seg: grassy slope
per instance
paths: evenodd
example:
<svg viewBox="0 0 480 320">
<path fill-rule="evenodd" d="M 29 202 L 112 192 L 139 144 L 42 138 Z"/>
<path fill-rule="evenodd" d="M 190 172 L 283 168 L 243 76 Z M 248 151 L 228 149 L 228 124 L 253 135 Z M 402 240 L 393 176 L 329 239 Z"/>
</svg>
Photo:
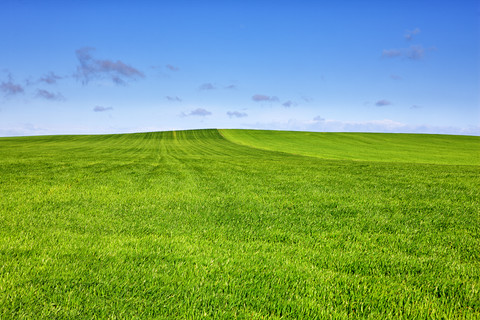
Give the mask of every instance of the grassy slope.
<svg viewBox="0 0 480 320">
<path fill-rule="evenodd" d="M 480 315 L 480 269 L 479 166 L 339 160 L 328 160 L 256 149 L 231 143 L 214 130 L 96 136 L 61 136 L 0 139 L 0 318 L 106 317 L 213 318 L 282 318 L 369 317 L 373 318 L 428 317 L 474 317 Z"/>
<path fill-rule="evenodd" d="M 229 140 L 236 143 L 266 150 L 279 151 L 328 159 L 343 159 L 377 161 L 404 162 L 441 164 L 480 165 L 480 137 L 470 136 L 435 135 L 417 134 L 351 133 L 330 133 L 308 132 L 278 131 L 250 130 L 220 130 L 221 134 Z"/>
</svg>

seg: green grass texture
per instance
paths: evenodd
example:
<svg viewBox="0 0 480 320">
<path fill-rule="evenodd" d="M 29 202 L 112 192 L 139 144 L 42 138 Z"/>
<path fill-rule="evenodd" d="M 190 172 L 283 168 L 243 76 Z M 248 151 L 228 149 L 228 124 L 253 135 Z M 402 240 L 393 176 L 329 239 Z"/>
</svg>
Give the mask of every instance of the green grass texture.
<svg viewBox="0 0 480 320">
<path fill-rule="evenodd" d="M 112 135 L 16 137 L 0 139 L 0 319 L 475 319 L 480 317 L 480 137 L 386 134 L 281 132 L 213 129 Z"/>
<path fill-rule="evenodd" d="M 440 164 L 480 165 L 480 141 L 478 136 L 461 136 L 414 134 L 359 133 L 330 133 L 256 130 L 221 130 L 222 135 L 233 142 L 261 149 L 311 156 L 326 159 L 382 161 L 387 162 L 402 162 Z"/>
</svg>

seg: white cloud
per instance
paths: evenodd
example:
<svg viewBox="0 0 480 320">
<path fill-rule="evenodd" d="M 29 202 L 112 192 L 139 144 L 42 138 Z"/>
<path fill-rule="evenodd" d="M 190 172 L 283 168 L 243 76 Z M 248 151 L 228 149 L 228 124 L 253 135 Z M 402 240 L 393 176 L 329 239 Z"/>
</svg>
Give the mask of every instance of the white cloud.
<svg viewBox="0 0 480 320">
<path fill-rule="evenodd" d="M 77 67 L 76 77 L 86 84 L 92 79 L 97 78 L 110 78 L 114 84 L 125 85 L 127 80 L 132 80 L 138 78 L 145 78 L 144 74 L 135 68 L 119 60 L 116 61 L 95 59 L 92 54 L 95 50 L 95 48 L 89 47 L 84 47 L 76 50 L 76 54 L 79 64 Z"/>
<path fill-rule="evenodd" d="M 234 111 L 228 111 L 227 114 L 230 118 L 235 117 L 239 118 L 243 117 L 247 117 L 248 115 L 248 114 L 244 112 Z"/>
<path fill-rule="evenodd" d="M 425 54 L 425 49 L 420 45 L 413 45 L 408 48 L 394 49 L 383 50 L 382 55 L 383 58 L 392 58 L 401 57 L 406 58 L 410 60 L 420 60 L 424 58 Z"/>
<path fill-rule="evenodd" d="M 199 90 L 213 90 L 217 88 L 211 83 L 205 83 L 199 86 Z"/>
<path fill-rule="evenodd" d="M 38 89 L 36 95 L 37 98 L 42 98 L 47 100 L 56 101 L 61 101 L 65 100 L 65 97 L 60 93 L 54 93 L 46 90 L 40 89 Z"/>
<path fill-rule="evenodd" d="M 418 34 L 420 33 L 420 29 L 418 28 L 413 29 L 415 30 L 410 30 L 405 33 L 405 39 L 409 41 L 413 39 L 413 36 Z"/>
<path fill-rule="evenodd" d="M 182 112 L 180 116 L 182 117 L 193 116 L 199 116 L 203 117 L 207 116 L 212 115 L 212 112 L 209 111 L 205 109 L 201 108 L 196 108 L 198 109 L 193 110 L 188 113 L 186 113 Z"/>
<path fill-rule="evenodd" d="M 113 110 L 113 107 L 107 107 L 99 106 L 95 106 L 93 109 L 94 112 L 103 112 L 111 110 Z"/>
<path fill-rule="evenodd" d="M 181 102 L 183 100 L 177 96 L 166 96 L 165 98 L 169 101 L 177 102 Z"/>
<path fill-rule="evenodd" d="M 375 105 L 380 107 L 385 106 L 392 105 L 392 102 L 389 101 L 385 99 L 384 99 L 377 101 L 375 104 Z"/>
<path fill-rule="evenodd" d="M 6 97 L 12 96 L 18 94 L 24 93 L 24 89 L 21 85 L 14 83 L 12 78 L 10 74 L 9 76 L 9 80 L 8 81 L 4 81 L 0 83 L 0 91 L 3 92 Z"/>
<path fill-rule="evenodd" d="M 167 64 L 166 67 L 168 69 L 171 71 L 179 71 L 179 68 L 170 64 Z"/>
<path fill-rule="evenodd" d="M 43 82 L 47 84 L 54 84 L 58 81 L 57 80 L 63 79 L 63 77 L 57 75 L 53 72 L 50 72 L 50 73 L 44 76 L 39 79 L 40 82 Z"/>
<path fill-rule="evenodd" d="M 270 96 L 261 94 L 256 94 L 252 96 L 252 100 L 256 102 L 270 101 L 271 102 L 277 102 L 279 101 L 278 97 L 274 96 Z"/>
<path fill-rule="evenodd" d="M 294 106 L 297 104 L 295 103 L 290 100 L 289 100 L 285 102 L 281 105 L 287 108 L 292 107 L 290 106 Z"/>
</svg>

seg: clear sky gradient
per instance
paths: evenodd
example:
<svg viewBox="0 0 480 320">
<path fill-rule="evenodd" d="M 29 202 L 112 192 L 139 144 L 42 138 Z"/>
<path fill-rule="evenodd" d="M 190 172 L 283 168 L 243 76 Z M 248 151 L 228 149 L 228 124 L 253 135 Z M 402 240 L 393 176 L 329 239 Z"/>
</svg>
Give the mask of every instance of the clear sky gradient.
<svg viewBox="0 0 480 320">
<path fill-rule="evenodd" d="M 404 132 L 462 134 L 480 135 L 480 7 L 477 1 L 197 1 L 20 1 L 2 0 L 0 6 L 0 136 L 59 134 L 92 134 L 208 128 L 243 128 L 321 131 Z"/>
</svg>

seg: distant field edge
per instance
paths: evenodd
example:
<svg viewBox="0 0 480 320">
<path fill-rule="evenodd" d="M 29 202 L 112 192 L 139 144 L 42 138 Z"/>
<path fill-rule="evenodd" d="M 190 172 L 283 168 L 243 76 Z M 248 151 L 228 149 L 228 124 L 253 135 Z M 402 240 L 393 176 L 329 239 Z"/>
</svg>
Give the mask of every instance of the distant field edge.
<svg viewBox="0 0 480 320">
<path fill-rule="evenodd" d="M 53 144 L 73 142 L 91 144 L 98 143 L 107 139 L 114 143 L 119 139 L 159 139 L 164 141 L 169 140 L 188 140 L 192 143 L 196 143 L 197 147 L 207 147 L 209 143 L 221 139 L 240 146 L 269 151 L 332 160 L 373 161 L 382 162 L 480 166 L 480 136 L 398 133 L 368 133 L 346 132 L 321 132 L 231 129 L 195 129 L 129 133 L 88 135 L 44 135 L 34 136 L 0 137 L 0 148 L 8 148 L 9 142 L 16 144 L 33 143 L 37 146 L 44 143 Z"/>
<path fill-rule="evenodd" d="M 219 133 L 226 139 L 234 143 L 259 149 L 333 160 L 371 161 L 455 165 L 480 165 L 480 137 L 476 136 L 431 134 L 397 133 L 368 133 L 346 132 L 318 132 L 263 130 L 233 129 L 218 129 Z"/>
</svg>

